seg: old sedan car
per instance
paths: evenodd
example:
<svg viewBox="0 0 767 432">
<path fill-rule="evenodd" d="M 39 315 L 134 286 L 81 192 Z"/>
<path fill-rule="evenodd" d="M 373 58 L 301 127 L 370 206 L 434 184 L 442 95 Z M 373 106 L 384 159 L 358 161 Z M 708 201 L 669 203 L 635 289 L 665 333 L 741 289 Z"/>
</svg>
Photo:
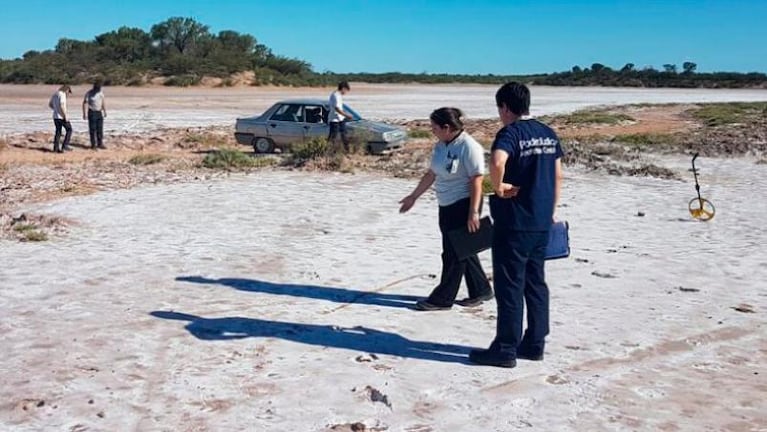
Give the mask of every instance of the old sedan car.
<svg viewBox="0 0 767 432">
<path fill-rule="evenodd" d="M 256 153 L 269 153 L 276 149 L 289 150 L 291 145 L 319 137 L 327 138 L 329 131 L 327 120 L 329 109 L 327 100 L 315 99 L 293 99 L 278 102 L 262 114 L 254 117 L 236 118 L 235 137 L 239 144 L 252 145 Z M 362 145 L 367 152 L 376 154 L 402 147 L 408 138 L 405 129 L 379 122 L 365 120 L 347 105 L 343 109 L 354 116 L 354 120 L 347 121 L 347 132 L 352 142 Z"/>
</svg>

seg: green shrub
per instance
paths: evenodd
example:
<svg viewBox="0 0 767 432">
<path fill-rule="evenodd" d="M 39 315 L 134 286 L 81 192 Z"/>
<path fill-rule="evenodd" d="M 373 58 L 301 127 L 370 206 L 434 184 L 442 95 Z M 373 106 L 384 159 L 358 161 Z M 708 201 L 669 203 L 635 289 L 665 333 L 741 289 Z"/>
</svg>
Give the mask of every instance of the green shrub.
<svg viewBox="0 0 767 432">
<path fill-rule="evenodd" d="M 767 111 L 767 102 L 755 102 L 751 103 L 741 102 L 736 103 L 707 104 L 699 108 L 690 110 L 691 115 L 695 118 L 701 121 L 706 125 L 712 127 L 748 122 L 750 117 L 764 116 Z"/>
<path fill-rule="evenodd" d="M 157 154 L 141 154 L 133 157 L 127 162 L 134 165 L 150 165 L 162 162 L 165 158 L 165 156 Z"/>
<path fill-rule="evenodd" d="M 613 125 L 635 120 L 634 118 L 628 115 L 620 113 L 613 113 L 605 111 L 595 110 L 586 110 L 582 111 L 579 111 L 569 114 L 557 116 L 547 117 L 546 120 L 557 122 L 567 125 L 585 125 L 596 124 Z"/>
<path fill-rule="evenodd" d="M 333 151 L 326 138 L 314 138 L 310 140 L 299 144 L 292 145 L 292 150 L 293 158 L 301 160 L 311 160 L 330 155 Z"/>
<path fill-rule="evenodd" d="M 40 242 L 49 240 L 47 234 L 41 231 L 33 230 L 25 231 L 23 236 L 21 240 L 23 241 L 36 242 Z"/>
<path fill-rule="evenodd" d="M 674 136 L 669 134 L 637 133 L 639 134 L 634 134 L 618 135 L 613 138 L 613 142 L 637 146 L 650 145 L 657 145 L 672 144 L 676 141 Z"/>
<path fill-rule="evenodd" d="M 424 129 L 413 129 L 408 132 L 409 137 L 412 138 L 416 139 L 423 138 L 430 138 L 432 135 L 431 131 Z"/>
<path fill-rule="evenodd" d="M 20 239 L 22 241 L 27 241 L 36 242 L 49 240 L 46 234 L 38 229 L 38 228 L 35 224 L 27 223 L 18 223 L 13 226 L 13 230 L 21 236 Z"/>
<path fill-rule="evenodd" d="M 213 169 L 234 170 L 241 169 L 258 168 L 273 165 L 276 161 L 272 158 L 260 157 L 256 158 L 240 151 L 227 149 L 222 149 L 211 152 L 205 156 L 202 162 L 202 167 Z"/>
</svg>

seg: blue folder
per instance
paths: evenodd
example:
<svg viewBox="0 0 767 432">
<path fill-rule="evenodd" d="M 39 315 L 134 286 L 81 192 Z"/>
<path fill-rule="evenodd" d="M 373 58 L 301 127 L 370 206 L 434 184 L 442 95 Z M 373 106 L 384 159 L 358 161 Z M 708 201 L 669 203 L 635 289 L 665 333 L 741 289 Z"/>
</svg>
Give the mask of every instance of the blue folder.
<svg viewBox="0 0 767 432">
<path fill-rule="evenodd" d="M 545 255 L 545 260 L 550 260 L 564 258 L 568 257 L 570 254 L 569 237 L 569 224 L 565 221 L 554 222 L 549 233 L 549 239 Z"/>
</svg>

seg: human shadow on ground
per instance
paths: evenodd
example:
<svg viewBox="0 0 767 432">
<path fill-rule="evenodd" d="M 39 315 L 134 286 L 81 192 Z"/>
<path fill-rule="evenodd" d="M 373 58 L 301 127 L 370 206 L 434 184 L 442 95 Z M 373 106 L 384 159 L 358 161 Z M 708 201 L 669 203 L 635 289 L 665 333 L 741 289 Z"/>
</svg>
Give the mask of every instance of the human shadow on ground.
<svg viewBox="0 0 767 432">
<path fill-rule="evenodd" d="M 172 311 L 154 311 L 149 314 L 158 318 L 188 322 L 185 327 L 192 335 L 201 340 L 212 341 L 243 339 L 252 337 L 275 338 L 311 345 L 344 349 L 368 353 L 442 362 L 468 364 L 468 353 L 471 347 L 411 340 L 398 334 L 359 326 L 353 327 L 342 327 L 327 325 L 305 324 L 240 317 L 208 318 Z"/>
<path fill-rule="evenodd" d="M 324 300 L 339 303 L 354 303 L 388 307 L 413 308 L 416 301 L 423 297 L 408 295 L 388 294 L 372 291 L 358 291 L 341 288 L 306 285 L 280 284 L 250 279 L 234 278 L 228 278 L 212 279 L 199 276 L 181 276 L 176 278 L 177 281 L 204 284 L 219 284 L 243 291 L 264 293 L 268 294 L 310 298 Z"/>
</svg>

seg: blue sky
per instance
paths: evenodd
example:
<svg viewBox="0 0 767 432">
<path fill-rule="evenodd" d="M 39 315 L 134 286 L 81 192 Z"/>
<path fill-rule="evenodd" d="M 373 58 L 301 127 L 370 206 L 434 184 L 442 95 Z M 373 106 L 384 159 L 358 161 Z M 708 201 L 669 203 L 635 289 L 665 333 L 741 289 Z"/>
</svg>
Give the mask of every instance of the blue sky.
<svg viewBox="0 0 767 432">
<path fill-rule="evenodd" d="M 99 1 L 0 0 L 0 59 L 16 58 L 29 50 L 52 49 L 60 37 L 91 41 L 96 35 L 125 26 L 138 27 L 148 31 L 151 26 L 173 16 L 191 17 L 209 26 L 211 31 L 231 30 L 251 34 L 278 54 L 307 60 L 317 71 L 352 72 L 399 72 L 520 74 L 568 70 L 574 65 L 588 66 L 596 61 L 618 69 L 629 61 L 640 68 L 651 65 L 659 69 L 668 62 L 681 66 L 684 61 L 697 62 L 699 71 L 767 71 L 767 0 L 594 0 L 590 1 L 512 0 L 146 0 Z"/>
</svg>

